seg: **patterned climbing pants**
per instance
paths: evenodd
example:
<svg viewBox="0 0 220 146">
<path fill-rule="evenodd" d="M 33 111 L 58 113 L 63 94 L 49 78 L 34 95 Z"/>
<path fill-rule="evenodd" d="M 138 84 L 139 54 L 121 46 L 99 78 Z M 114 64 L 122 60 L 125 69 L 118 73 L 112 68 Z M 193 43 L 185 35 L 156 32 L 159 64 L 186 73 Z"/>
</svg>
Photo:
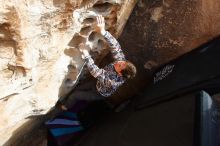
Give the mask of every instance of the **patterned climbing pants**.
<svg viewBox="0 0 220 146">
<path fill-rule="evenodd" d="M 83 83 L 82 85 L 82 83 L 77 86 L 68 97 L 65 98 L 63 102 L 68 109 L 74 106 L 77 101 L 79 100 L 94 101 L 99 100 L 103 100 L 106 98 L 102 96 L 102 95 L 97 92 L 96 87 L 96 80 L 92 80 L 94 79 L 88 81 Z"/>
</svg>

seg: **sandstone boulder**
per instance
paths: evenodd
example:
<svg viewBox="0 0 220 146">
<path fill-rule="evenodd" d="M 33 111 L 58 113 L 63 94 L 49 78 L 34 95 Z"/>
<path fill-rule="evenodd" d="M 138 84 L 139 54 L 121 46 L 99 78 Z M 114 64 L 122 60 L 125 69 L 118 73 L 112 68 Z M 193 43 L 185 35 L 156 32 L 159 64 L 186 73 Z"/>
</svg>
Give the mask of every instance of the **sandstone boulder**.
<svg viewBox="0 0 220 146">
<path fill-rule="evenodd" d="M 121 32 L 125 24 L 136 1 L 134 0 L 46 0 L 0 0 L 0 68 L 1 72 L 0 77 L 0 113 L 1 117 L 0 124 L 0 145 L 4 144 L 13 134 L 15 130 L 29 120 L 28 117 L 38 115 L 46 114 L 55 104 L 58 99 L 63 97 L 73 89 L 78 79 L 83 66 L 84 62 L 81 58 L 81 54 L 78 49 L 79 43 L 87 43 L 94 58 L 99 59 L 108 52 L 107 46 L 100 35 L 95 32 L 92 26 L 96 21 L 95 17 L 99 14 L 104 15 L 106 22 L 106 28 L 117 37 Z"/>
</svg>

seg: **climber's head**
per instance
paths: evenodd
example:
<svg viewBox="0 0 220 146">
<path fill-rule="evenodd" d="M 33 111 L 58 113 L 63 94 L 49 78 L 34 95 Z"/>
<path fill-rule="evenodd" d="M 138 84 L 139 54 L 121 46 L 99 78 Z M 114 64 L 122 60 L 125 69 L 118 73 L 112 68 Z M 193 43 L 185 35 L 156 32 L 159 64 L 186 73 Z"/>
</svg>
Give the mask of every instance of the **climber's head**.
<svg viewBox="0 0 220 146">
<path fill-rule="evenodd" d="M 129 79 L 130 78 L 134 78 L 136 74 L 136 67 L 131 62 L 127 61 L 118 61 L 114 63 L 114 66 L 115 70 L 117 73 L 125 78 Z"/>
</svg>

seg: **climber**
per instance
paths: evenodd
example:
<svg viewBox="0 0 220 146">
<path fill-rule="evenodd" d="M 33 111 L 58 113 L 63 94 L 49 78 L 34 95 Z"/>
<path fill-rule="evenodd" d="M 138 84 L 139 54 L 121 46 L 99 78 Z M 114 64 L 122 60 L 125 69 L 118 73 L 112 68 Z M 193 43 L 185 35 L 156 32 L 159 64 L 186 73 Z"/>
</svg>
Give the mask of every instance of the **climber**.
<svg viewBox="0 0 220 146">
<path fill-rule="evenodd" d="M 121 49 L 121 47 L 117 40 L 107 31 L 105 29 L 105 24 L 104 17 L 100 15 L 96 17 L 97 21 L 97 25 L 95 25 L 95 30 L 102 35 L 109 44 L 111 48 L 111 52 L 115 61 L 106 66 L 102 69 L 100 69 L 96 64 L 95 66 L 94 62 L 84 44 L 79 44 L 79 49 L 82 53 L 82 58 L 85 59 L 87 67 L 91 75 L 97 79 L 97 83 L 89 82 L 84 84 L 75 91 L 68 98 L 62 102 L 60 106 L 62 110 L 66 110 L 73 106 L 76 102 L 78 100 L 85 100 L 89 101 L 96 100 L 101 100 L 106 98 L 110 98 L 118 88 L 120 86 L 128 79 L 134 78 L 136 74 L 136 67 L 130 62 L 126 60 L 124 55 Z M 96 90 L 95 88 L 96 85 Z"/>
</svg>

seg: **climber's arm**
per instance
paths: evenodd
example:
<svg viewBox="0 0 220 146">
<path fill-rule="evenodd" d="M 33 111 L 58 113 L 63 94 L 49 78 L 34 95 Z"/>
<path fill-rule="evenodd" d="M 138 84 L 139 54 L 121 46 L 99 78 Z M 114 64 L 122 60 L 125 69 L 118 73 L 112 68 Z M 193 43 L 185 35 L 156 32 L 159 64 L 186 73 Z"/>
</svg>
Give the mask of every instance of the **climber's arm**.
<svg viewBox="0 0 220 146">
<path fill-rule="evenodd" d="M 96 64 L 95 66 L 93 59 L 92 60 L 91 56 L 86 56 L 85 58 L 86 64 L 90 73 L 92 73 L 90 74 L 96 78 L 100 77 L 104 75 L 104 70 L 99 68 Z"/>
<path fill-rule="evenodd" d="M 107 31 L 101 33 L 104 37 L 105 39 L 109 44 L 111 48 L 111 50 L 110 50 L 113 55 L 113 58 L 118 61 L 125 60 L 125 56 L 122 51 L 121 47 L 118 41 Z"/>
<path fill-rule="evenodd" d="M 109 32 L 105 30 L 105 25 L 104 16 L 103 18 L 100 14 L 98 17 L 97 15 L 97 25 L 96 30 L 101 34 L 102 34 L 105 39 L 109 44 L 111 48 L 111 53 L 113 54 L 113 58 L 116 60 L 125 60 L 125 57 L 122 51 L 121 47 L 119 43 Z"/>
<path fill-rule="evenodd" d="M 88 51 L 89 50 L 84 49 L 80 49 L 80 50 L 83 54 L 83 58 L 85 59 L 86 63 L 86 64 L 91 75 L 95 77 L 96 78 L 100 78 L 98 79 L 104 78 L 104 74 L 105 70 L 101 69 L 96 65 L 95 65 L 94 61 Z"/>
</svg>

